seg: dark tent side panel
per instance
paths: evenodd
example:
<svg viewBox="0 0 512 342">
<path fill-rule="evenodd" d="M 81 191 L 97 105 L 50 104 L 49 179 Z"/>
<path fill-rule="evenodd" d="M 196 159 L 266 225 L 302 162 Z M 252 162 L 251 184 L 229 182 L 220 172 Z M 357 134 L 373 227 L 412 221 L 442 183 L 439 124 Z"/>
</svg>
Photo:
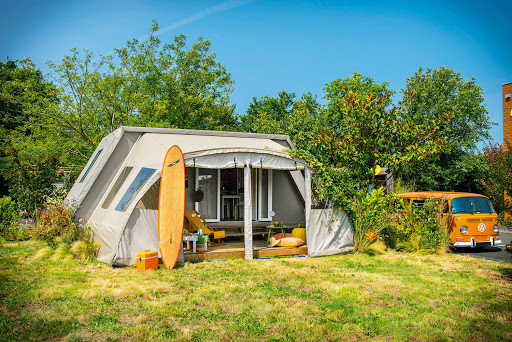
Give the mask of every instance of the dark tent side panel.
<svg viewBox="0 0 512 342">
<path fill-rule="evenodd" d="M 300 225 L 305 228 L 305 216 L 304 205 L 300 194 L 297 190 L 289 171 L 277 170 L 273 170 L 273 181 L 272 206 L 273 210 L 276 214 L 274 217 L 274 221 L 283 221 L 287 226 L 294 227 Z"/>
</svg>

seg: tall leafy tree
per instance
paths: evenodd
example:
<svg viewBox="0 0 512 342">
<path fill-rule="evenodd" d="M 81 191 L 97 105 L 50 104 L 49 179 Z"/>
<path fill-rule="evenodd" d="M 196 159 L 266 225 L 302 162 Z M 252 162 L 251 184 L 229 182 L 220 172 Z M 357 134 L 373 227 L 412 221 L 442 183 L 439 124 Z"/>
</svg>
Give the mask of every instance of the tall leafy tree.
<svg viewBox="0 0 512 342">
<path fill-rule="evenodd" d="M 446 143 L 446 139 L 438 135 L 440 127 L 449 118 L 450 114 L 440 117 L 430 125 L 416 124 L 410 121 L 406 121 L 401 118 L 404 108 L 404 104 L 410 99 L 405 97 L 404 102 L 392 108 L 389 107 L 391 92 L 373 94 L 370 90 L 365 94 L 350 91 L 348 86 L 342 86 L 341 90 L 346 94 L 337 105 L 340 113 L 340 123 L 331 130 L 325 130 L 313 137 L 322 158 L 300 151 L 296 154 L 308 160 L 317 171 L 317 193 L 320 199 L 333 201 L 338 206 L 345 207 L 349 199 L 354 196 L 357 188 L 366 188 L 371 185 L 376 185 L 375 172 L 378 166 L 387 168 L 389 172 L 396 173 L 406 165 L 426 158 L 440 152 L 442 148 Z"/>
<path fill-rule="evenodd" d="M 61 103 L 44 113 L 46 126 L 56 127 L 68 140 L 70 162 L 79 166 L 83 165 L 99 141 L 107 134 L 123 125 L 131 125 L 199 129 L 226 130 L 235 127 L 237 119 L 234 113 L 234 105 L 230 103 L 229 96 L 233 89 L 234 83 L 229 72 L 216 59 L 215 54 L 210 52 L 211 43 L 201 37 L 189 47 L 184 35 L 175 36 L 171 43 L 163 43 L 157 35 L 158 24 L 154 22 L 148 38 L 143 41 L 133 39 L 110 55 L 97 57 L 90 51 L 80 52 L 74 48 L 59 64 L 49 63 L 55 83 L 59 86 Z"/>
<path fill-rule="evenodd" d="M 284 134 L 288 135 L 296 147 L 310 152 L 315 154 L 315 145 L 313 141 L 313 136 L 324 126 L 324 122 L 319 110 L 319 105 L 315 97 L 311 93 L 307 93 L 297 100 L 294 93 L 289 93 L 285 91 L 280 91 L 277 98 L 266 96 L 258 100 L 254 98 L 248 110 L 248 114 L 250 119 L 251 124 L 247 130 L 254 132 L 272 134 Z M 244 123 L 248 124 L 249 120 Z"/>
<path fill-rule="evenodd" d="M 274 126 L 282 126 L 285 121 L 289 120 L 290 116 L 293 116 L 293 112 L 299 109 L 308 116 L 312 118 L 319 118 L 320 105 L 315 96 L 309 92 L 297 98 L 295 93 L 291 93 L 283 90 L 279 92 L 277 97 L 265 96 L 258 99 L 254 96 L 245 115 L 241 117 L 241 121 L 242 129 L 247 132 L 253 132 L 266 133 L 271 131 Z M 283 129 L 279 131 L 284 134 Z M 313 126 L 308 129 L 311 130 Z"/>
<path fill-rule="evenodd" d="M 381 84 L 375 83 L 373 78 L 355 72 L 354 75 L 344 79 L 337 79 L 326 85 L 324 89 L 325 94 L 324 97 L 328 102 L 325 109 L 326 122 L 331 130 L 335 132 L 339 135 L 343 135 L 346 127 L 344 123 L 347 119 L 347 114 L 344 108 L 349 93 L 363 99 L 370 93 L 375 98 L 380 98 L 384 108 L 392 104 L 392 95 L 395 93 L 389 89 L 389 84 L 385 82 Z"/>
<path fill-rule="evenodd" d="M 5 187 L 21 206 L 21 208 L 30 212 L 39 207 L 44 200 L 44 196 L 52 192 L 52 185 L 58 178 L 58 169 L 61 164 L 60 157 L 63 152 L 58 137 L 51 137 L 46 130 L 42 130 L 38 125 L 43 119 L 40 114 L 50 106 L 57 104 L 57 95 L 55 87 L 44 79 L 41 73 L 29 59 L 18 61 L 8 60 L 4 63 L 0 62 L 0 119 L 1 123 L 0 132 L 0 173 Z"/>
<path fill-rule="evenodd" d="M 511 225 L 512 211 L 512 143 L 506 139 L 504 145 L 496 144 L 489 144 L 485 146 L 483 150 L 484 154 L 484 159 L 489 168 L 488 178 L 482 180 L 485 194 L 491 199 L 494 207 L 500 216 L 500 222 L 504 223 L 509 226 Z"/>
<path fill-rule="evenodd" d="M 406 88 L 402 91 L 404 96 L 410 96 L 410 100 L 405 104 L 403 115 L 404 120 L 409 120 L 418 124 L 431 124 L 447 113 L 454 113 L 440 128 L 439 133 L 446 138 L 447 143 L 440 155 L 425 159 L 421 165 L 413 165 L 404 172 L 404 177 L 413 180 L 417 188 L 423 190 L 433 190 L 474 191 L 477 178 L 468 183 L 466 178 L 458 176 L 465 173 L 466 167 L 475 157 L 471 155 L 476 153 L 477 143 L 483 140 L 491 138 L 489 131 L 492 124 L 489 120 L 488 113 L 483 104 L 484 100 L 482 88 L 476 84 L 475 77 L 468 81 L 464 80 L 459 73 L 447 68 L 443 67 L 439 69 L 420 69 L 407 79 Z M 481 168 L 476 172 L 482 172 Z"/>
</svg>

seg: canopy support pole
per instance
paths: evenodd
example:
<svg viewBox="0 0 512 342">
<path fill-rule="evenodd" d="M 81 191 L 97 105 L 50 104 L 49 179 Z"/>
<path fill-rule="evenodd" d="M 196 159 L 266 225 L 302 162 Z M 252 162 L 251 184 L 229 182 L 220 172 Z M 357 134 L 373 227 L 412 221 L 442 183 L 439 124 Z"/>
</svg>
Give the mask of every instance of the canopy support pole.
<svg viewBox="0 0 512 342">
<path fill-rule="evenodd" d="M 251 192 L 251 170 L 249 162 L 244 169 L 244 238 L 245 260 L 253 260 L 253 243 L 252 220 L 252 210 L 251 199 L 252 201 Z"/>
<path fill-rule="evenodd" d="M 312 200 L 312 196 L 311 192 L 312 192 L 311 186 L 312 180 L 312 174 L 311 169 L 306 167 L 305 170 L 305 221 L 306 229 L 309 228 L 309 219 L 311 210 Z"/>
</svg>

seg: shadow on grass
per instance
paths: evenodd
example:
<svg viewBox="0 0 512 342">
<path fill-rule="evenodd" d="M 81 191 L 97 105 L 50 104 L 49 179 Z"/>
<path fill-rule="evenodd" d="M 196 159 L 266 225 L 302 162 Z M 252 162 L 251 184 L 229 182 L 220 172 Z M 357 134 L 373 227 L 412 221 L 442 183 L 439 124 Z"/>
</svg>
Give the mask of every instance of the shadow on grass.
<svg viewBox="0 0 512 342">
<path fill-rule="evenodd" d="M 76 319 L 59 320 L 55 321 L 40 319 L 32 319 L 24 317 L 13 318 L 2 314 L 0 317 L 0 341 L 17 341 L 40 340 L 52 340 L 59 339 L 78 329 L 80 324 Z"/>
<path fill-rule="evenodd" d="M 512 281 L 512 270 L 511 268 L 507 268 L 498 266 L 497 269 L 500 273 L 507 278 L 508 278 L 508 280 Z"/>
</svg>

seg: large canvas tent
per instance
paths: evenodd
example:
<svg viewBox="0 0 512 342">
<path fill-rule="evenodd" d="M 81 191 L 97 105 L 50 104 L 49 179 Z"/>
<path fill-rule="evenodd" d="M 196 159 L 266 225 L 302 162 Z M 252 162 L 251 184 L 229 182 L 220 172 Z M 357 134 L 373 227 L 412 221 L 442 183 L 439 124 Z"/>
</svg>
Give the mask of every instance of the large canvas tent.
<svg viewBox="0 0 512 342">
<path fill-rule="evenodd" d="M 303 161 L 291 158 L 285 150 L 294 148 L 288 136 L 244 133 L 133 127 L 121 127 L 104 138 L 96 149 L 67 196 L 66 201 L 77 208 L 74 217 L 85 219 L 101 244 L 98 260 L 117 265 L 129 265 L 135 262 L 136 253 L 149 249 L 158 250 L 158 209 L 159 183 L 163 161 L 167 150 L 175 144 L 182 149 L 187 169 L 186 210 L 196 210 L 212 224 L 221 223 L 226 216 L 239 220 L 244 227 L 245 258 L 252 259 L 252 226 L 254 222 L 268 222 L 271 218 L 269 212 L 275 212 L 275 220 L 283 221 L 290 226 L 305 225 L 309 249 L 314 255 L 332 254 L 341 251 L 352 243 L 350 225 L 337 213 L 338 220 L 330 218 L 328 228 L 322 227 L 322 213 L 313 212 L 315 225 L 309 225 L 311 210 L 311 171 Z M 329 237 L 315 233 L 316 228 L 338 233 Z M 201 190 L 204 199 L 198 200 L 195 196 L 197 190 Z"/>
</svg>

